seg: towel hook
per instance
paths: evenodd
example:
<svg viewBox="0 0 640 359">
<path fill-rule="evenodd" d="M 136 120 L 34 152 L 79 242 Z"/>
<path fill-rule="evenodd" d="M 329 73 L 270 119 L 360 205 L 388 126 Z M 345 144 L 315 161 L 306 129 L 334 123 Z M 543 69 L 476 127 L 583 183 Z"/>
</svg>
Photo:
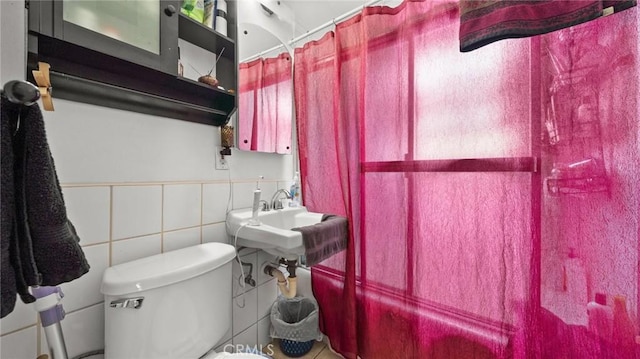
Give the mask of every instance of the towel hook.
<svg viewBox="0 0 640 359">
<path fill-rule="evenodd" d="M 30 106 L 36 103 L 41 96 L 40 90 L 30 82 L 17 80 L 13 80 L 8 82 L 3 86 L 2 93 L 10 102 L 21 105 Z M 13 137 L 17 134 L 20 128 L 21 122 L 21 117 L 19 112 L 15 125 L 15 128 L 13 132 Z"/>
<path fill-rule="evenodd" d="M 26 81 L 13 80 L 6 83 L 3 88 L 3 93 L 7 98 L 10 102 L 23 105 L 30 106 L 36 103 L 41 96 L 39 89 L 34 85 Z"/>
</svg>

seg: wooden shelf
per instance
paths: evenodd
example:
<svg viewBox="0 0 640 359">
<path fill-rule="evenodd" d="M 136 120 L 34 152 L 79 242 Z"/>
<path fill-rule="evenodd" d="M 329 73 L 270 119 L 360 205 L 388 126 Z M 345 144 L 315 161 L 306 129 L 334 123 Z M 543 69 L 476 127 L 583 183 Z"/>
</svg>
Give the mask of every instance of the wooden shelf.
<svg viewBox="0 0 640 359">
<path fill-rule="evenodd" d="M 56 39 L 39 35 L 31 43 L 38 43 L 37 53 L 29 51 L 28 64 L 29 70 L 37 68 L 37 61 L 45 61 L 51 65 L 51 79 L 53 90 L 53 97 L 143 113 L 218 126 L 226 124 L 236 108 L 236 95 L 186 78 L 154 70 Z M 78 59 L 87 60 L 81 64 Z M 112 72 L 116 67 L 119 72 Z"/>
<path fill-rule="evenodd" d="M 54 98 L 59 98 L 115 108 L 166 117 L 174 118 L 211 125 L 220 126 L 227 122 L 228 115 L 226 111 L 197 105 L 190 103 L 135 90 L 123 88 L 52 71 L 51 76 L 52 87 L 56 89 Z M 223 102 L 228 103 L 227 107 L 232 107 L 234 102 L 233 97 L 221 92 L 215 98 L 218 105 Z"/>
<path fill-rule="evenodd" d="M 178 40 L 182 39 L 218 55 L 225 49 L 217 65 L 221 70 L 217 75 L 220 85 L 227 89 L 237 89 L 237 76 L 235 15 L 229 18 L 229 36 L 223 35 L 183 14 L 161 16 L 159 26 L 160 52 L 154 53 L 65 21 L 63 17 L 63 1 L 43 0 L 30 3 L 28 14 L 28 70 L 36 68 L 39 60 L 50 64 L 54 98 L 60 98 L 114 108 L 218 126 L 226 124 L 238 105 L 236 94 L 178 76 Z M 161 0 L 158 5 L 164 12 L 171 6 L 178 8 L 181 3 L 176 0 Z M 228 7 L 230 14 L 235 14 L 235 0 L 229 0 Z"/>
</svg>

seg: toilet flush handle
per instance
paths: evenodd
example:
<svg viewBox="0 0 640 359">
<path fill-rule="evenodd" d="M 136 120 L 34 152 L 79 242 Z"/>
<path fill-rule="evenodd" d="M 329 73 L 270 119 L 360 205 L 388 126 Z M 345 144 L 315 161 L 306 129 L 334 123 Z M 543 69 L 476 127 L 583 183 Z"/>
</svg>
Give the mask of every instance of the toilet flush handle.
<svg viewBox="0 0 640 359">
<path fill-rule="evenodd" d="M 137 297 L 135 298 L 124 298 L 113 301 L 110 303 L 110 307 L 115 308 L 126 308 L 139 309 L 142 305 L 144 298 L 145 297 Z"/>
</svg>

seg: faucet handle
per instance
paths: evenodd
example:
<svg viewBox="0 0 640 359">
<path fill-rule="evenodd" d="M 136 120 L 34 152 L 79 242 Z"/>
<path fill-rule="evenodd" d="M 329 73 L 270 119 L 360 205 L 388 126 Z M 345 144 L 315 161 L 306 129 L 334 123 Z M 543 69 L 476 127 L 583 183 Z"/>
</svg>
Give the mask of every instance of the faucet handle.
<svg viewBox="0 0 640 359">
<path fill-rule="evenodd" d="M 262 206 L 261 210 L 264 211 L 269 211 L 270 209 L 269 203 L 265 200 L 260 200 L 259 204 L 260 202 L 262 205 Z"/>
</svg>

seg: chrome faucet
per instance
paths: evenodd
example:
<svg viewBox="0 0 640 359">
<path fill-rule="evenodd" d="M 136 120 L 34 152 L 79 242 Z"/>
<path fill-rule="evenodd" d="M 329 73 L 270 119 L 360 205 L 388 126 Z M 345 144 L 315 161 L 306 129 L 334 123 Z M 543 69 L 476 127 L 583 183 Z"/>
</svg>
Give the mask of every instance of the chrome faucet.
<svg viewBox="0 0 640 359">
<path fill-rule="evenodd" d="M 281 209 L 283 208 L 282 203 L 278 200 L 278 195 L 282 193 L 284 193 L 287 199 L 292 199 L 292 198 L 290 194 L 287 190 L 283 189 L 278 189 L 274 194 L 271 199 L 271 209 Z"/>
</svg>

